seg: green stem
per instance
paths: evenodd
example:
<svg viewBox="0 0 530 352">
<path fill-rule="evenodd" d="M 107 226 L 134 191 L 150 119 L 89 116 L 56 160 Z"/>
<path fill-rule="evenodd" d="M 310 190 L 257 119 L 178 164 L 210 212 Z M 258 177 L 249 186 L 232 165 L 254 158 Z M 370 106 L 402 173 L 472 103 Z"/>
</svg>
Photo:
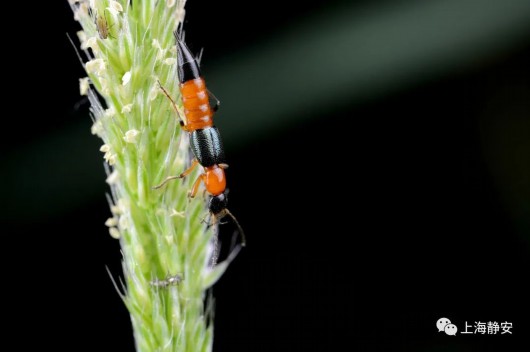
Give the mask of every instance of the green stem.
<svg viewBox="0 0 530 352">
<path fill-rule="evenodd" d="M 225 261 L 212 268 L 209 264 L 214 251 L 214 229 L 208 231 L 201 221 L 207 211 L 204 200 L 199 197 L 190 202 L 186 195 L 191 183 L 198 175 L 197 170 L 185 180 L 175 180 L 159 191 L 151 189 L 167 176 L 178 174 L 183 170 L 191 157 L 187 137 L 179 128 L 175 114 L 168 100 L 161 92 L 157 84 L 158 79 L 177 102 L 179 98 L 173 32 L 184 13 L 184 2 L 153 0 L 112 1 L 108 0 L 80 1 L 70 0 L 76 18 L 84 30 L 78 33 L 82 47 L 89 59 L 85 66 L 89 79 L 81 79 L 81 93 L 89 96 L 94 120 L 92 131 L 105 142 L 101 149 L 109 165 L 107 182 L 111 185 L 111 209 L 113 216 L 106 223 L 112 236 L 120 239 L 126 287 L 122 296 L 131 316 L 138 351 L 211 351 L 213 338 L 213 326 L 209 318 L 211 311 L 204 306 L 207 289 L 218 280 L 235 254 Z M 90 84 L 104 97 L 107 108 L 102 107 Z"/>
</svg>

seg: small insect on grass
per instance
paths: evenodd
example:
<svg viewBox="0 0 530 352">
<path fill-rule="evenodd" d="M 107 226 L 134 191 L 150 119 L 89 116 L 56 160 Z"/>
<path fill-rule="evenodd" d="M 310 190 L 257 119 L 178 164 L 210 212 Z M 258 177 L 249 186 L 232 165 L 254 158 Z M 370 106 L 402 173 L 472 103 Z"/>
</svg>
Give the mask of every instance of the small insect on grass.
<svg viewBox="0 0 530 352">
<path fill-rule="evenodd" d="M 180 274 L 172 275 L 168 274 L 165 279 L 160 279 L 156 278 L 150 282 L 151 286 L 162 288 L 166 288 L 173 285 L 177 285 L 182 282 L 183 278 Z"/>
<path fill-rule="evenodd" d="M 108 38 L 109 37 L 114 38 L 111 34 L 111 28 L 115 25 L 113 24 L 109 26 L 109 22 L 107 18 L 106 10 L 101 11 L 104 14 L 100 14 L 97 10 L 92 10 L 91 9 L 90 14 L 93 19 L 95 25 L 100 38 L 103 40 Z"/>
<path fill-rule="evenodd" d="M 214 126 L 213 115 L 219 105 L 218 99 L 213 96 L 206 87 L 205 81 L 201 74 L 197 58 L 193 55 L 185 43 L 180 32 L 176 30 L 178 74 L 180 90 L 185 113 L 183 119 L 175 102 L 165 88 L 159 83 L 161 90 L 170 101 L 178 117 L 181 128 L 190 135 L 190 145 L 195 158 L 190 167 L 179 175 L 167 177 L 163 182 L 152 188 L 157 189 L 163 187 L 169 181 L 186 177 L 199 165 L 205 169 L 195 181 L 188 195 L 190 198 L 194 198 L 203 183 L 210 196 L 209 205 L 210 220 L 207 225 L 215 225 L 226 216 L 232 219 L 239 231 L 241 238 L 241 246 L 245 246 L 246 242 L 244 233 L 236 218 L 227 208 L 228 198 L 225 171 L 228 167 L 219 130 Z M 216 101 L 213 108 L 210 103 L 210 97 Z"/>
</svg>

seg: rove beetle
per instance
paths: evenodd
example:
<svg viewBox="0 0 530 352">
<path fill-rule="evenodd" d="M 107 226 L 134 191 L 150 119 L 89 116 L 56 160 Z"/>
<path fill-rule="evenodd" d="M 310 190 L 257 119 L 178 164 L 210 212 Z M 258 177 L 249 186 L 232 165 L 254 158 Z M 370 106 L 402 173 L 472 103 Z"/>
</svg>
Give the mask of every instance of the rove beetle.
<svg viewBox="0 0 530 352">
<path fill-rule="evenodd" d="M 179 86 L 184 109 L 185 121 L 181 116 L 174 101 L 164 87 L 159 83 L 161 89 L 171 103 L 178 116 L 181 128 L 190 134 L 190 146 L 195 157 L 190 167 L 178 176 L 169 176 L 160 184 L 153 188 L 157 190 L 171 180 L 183 178 L 190 174 L 199 163 L 204 168 L 204 172 L 195 181 L 189 193 L 190 198 L 194 198 L 201 184 L 204 183 L 206 190 L 210 195 L 209 204 L 209 211 L 214 220 L 229 216 L 238 227 L 242 240 L 241 246 L 245 246 L 246 240 L 242 229 L 234 215 L 227 208 L 227 195 L 225 170 L 228 166 L 225 159 L 225 155 L 220 133 L 213 123 L 213 113 L 218 109 L 220 102 L 206 87 L 205 81 L 201 74 L 198 61 L 188 48 L 179 32 L 175 31 L 177 46 L 177 57 Z M 210 106 L 210 97 L 216 101 L 214 106 Z"/>
</svg>

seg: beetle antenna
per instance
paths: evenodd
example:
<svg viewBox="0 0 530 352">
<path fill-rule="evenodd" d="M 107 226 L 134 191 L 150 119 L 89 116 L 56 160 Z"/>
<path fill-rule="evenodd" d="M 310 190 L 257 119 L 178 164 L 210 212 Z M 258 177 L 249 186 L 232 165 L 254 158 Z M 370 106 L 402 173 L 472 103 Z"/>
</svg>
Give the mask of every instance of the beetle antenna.
<svg viewBox="0 0 530 352">
<path fill-rule="evenodd" d="M 241 240 L 241 246 L 244 247 L 246 246 L 246 237 L 242 228 L 237 219 L 228 209 L 224 209 L 226 215 L 231 216 L 229 217 L 233 220 L 237 227 L 240 234 Z"/>
</svg>

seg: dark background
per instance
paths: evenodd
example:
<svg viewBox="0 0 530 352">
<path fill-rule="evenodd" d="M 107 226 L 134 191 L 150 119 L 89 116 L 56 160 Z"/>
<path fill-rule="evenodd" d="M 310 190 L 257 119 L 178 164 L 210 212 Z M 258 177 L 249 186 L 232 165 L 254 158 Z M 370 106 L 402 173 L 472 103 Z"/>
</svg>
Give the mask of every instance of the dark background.
<svg viewBox="0 0 530 352">
<path fill-rule="evenodd" d="M 192 0 L 187 3 L 186 37 L 194 51 L 204 47 L 203 73 L 222 104 L 217 120 L 225 138 L 229 160 L 230 207 L 245 228 L 249 243 L 216 287 L 215 351 L 371 350 L 454 351 L 514 350 L 516 342 L 528 343 L 529 330 L 530 218 L 530 20 L 530 9 L 518 1 L 506 1 L 498 9 L 469 0 L 447 5 L 425 9 L 414 15 L 423 2 L 314 1 L 282 3 L 203 2 Z M 22 242 L 14 248 L 23 249 L 7 270 L 31 288 L 30 310 L 19 326 L 30 329 L 53 331 L 38 343 L 60 349 L 80 345 L 97 350 L 133 351 L 133 343 L 128 314 L 110 282 L 105 266 L 115 273 L 120 271 L 119 243 L 109 237 L 104 222 L 109 216 L 99 140 L 90 134 L 88 107 L 78 97 L 78 78 L 84 75 L 64 32 L 74 35 L 77 30 L 66 1 L 47 4 L 36 21 L 44 31 L 49 50 L 38 52 L 38 68 L 44 71 L 22 81 L 33 93 L 20 116 L 13 116 L 5 133 L 23 132 L 22 137 L 3 146 L 4 229 Z M 444 335 L 434 325 L 440 317 L 448 317 L 462 330 L 465 322 L 513 321 L 513 336 Z M 411 11 L 413 21 L 397 19 Z M 411 36 L 398 38 L 410 28 Z M 48 323 L 52 317 L 62 323 Z"/>
</svg>

